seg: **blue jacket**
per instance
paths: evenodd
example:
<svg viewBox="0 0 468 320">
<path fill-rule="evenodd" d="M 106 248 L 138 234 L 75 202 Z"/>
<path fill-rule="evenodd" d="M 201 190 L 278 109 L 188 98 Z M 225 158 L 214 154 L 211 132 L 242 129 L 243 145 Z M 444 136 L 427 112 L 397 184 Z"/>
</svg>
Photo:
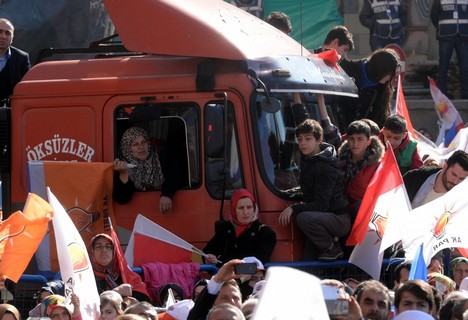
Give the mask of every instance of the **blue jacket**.
<svg viewBox="0 0 468 320">
<path fill-rule="evenodd" d="M 406 9 L 401 0 L 365 0 L 361 11 L 359 17 L 361 24 L 371 30 L 371 35 L 379 38 L 388 39 L 402 39 L 404 36 L 404 28 L 406 24 Z"/>
<path fill-rule="evenodd" d="M 463 37 L 468 37 L 468 4 L 466 0 L 434 0 L 431 10 L 431 20 L 433 24 L 437 29 L 437 38 L 452 37 L 459 35 Z"/>
</svg>

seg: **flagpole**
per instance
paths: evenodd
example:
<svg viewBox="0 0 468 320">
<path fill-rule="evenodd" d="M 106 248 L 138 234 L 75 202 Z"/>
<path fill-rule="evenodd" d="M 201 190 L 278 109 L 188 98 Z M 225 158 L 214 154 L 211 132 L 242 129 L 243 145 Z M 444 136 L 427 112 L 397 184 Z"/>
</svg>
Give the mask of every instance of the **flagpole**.
<svg viewBox="0 0 468 320">
<path fill-rule="evenodd" d="M 401 84 L 401 74 L 398 74 L 397 88 L 397 92 L 396 97 L 394 110 L 393 114 L 397 114 L 398 106 L 400 97 L 399 92 Z"/>
</svg>

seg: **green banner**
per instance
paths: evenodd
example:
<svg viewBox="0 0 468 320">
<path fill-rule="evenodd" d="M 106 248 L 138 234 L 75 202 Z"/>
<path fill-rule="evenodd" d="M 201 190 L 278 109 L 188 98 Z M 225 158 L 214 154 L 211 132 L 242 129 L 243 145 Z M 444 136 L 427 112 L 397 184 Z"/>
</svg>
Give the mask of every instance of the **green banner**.
<svg viewBox="0 0 468 320">
<path fill-rule="evenodd" d="M 291 36 L 308 49 L 314 49 L 322 46 L 324 40 L 330 29 L 337 25 L 342 25 L 344 21 L 343 17 L 339 14 L 337 1 L 333 0 L 324 1 L 322 0 L 225 0 L 232 4 L 243 7 L 260 18 L 266 18 L 272 11 L 281 11 L 285 13 L 290 17 L 293 29 Z"/>
</svg>

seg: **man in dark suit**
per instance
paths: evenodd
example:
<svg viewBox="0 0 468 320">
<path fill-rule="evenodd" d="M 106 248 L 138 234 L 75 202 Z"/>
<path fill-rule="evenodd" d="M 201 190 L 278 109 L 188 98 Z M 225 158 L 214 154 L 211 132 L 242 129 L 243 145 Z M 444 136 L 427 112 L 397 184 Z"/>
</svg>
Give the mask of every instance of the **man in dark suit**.
<svg viewBox="0 0 468 320">
<path fill-rule="evenodd" d="M 0 105 L 3 105 L 3 100 L 8 98 L 12 93 L 15 86 L 23 77 L 30 68 L 30 62 L 28 53 L 11 46 L 14 35 L 14 26 L 10 21 L 4 18 L 0 18 Z"/>
</svg>

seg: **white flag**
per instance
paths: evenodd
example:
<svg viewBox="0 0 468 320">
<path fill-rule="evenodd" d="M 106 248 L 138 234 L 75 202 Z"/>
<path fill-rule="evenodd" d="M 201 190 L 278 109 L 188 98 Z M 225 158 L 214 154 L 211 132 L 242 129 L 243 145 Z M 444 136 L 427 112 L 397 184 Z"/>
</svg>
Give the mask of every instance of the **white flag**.
<svg viewBox="0 0 468 320">
<path fill-rule="evenodd" d="M 408 197 L 403 182 L 395 157 L 391 148 L 387 148 L 383 159 L 369 184 L 363 199 L 351 233 L 347 241 L 347 245 L 356 245 L 350 257 L 349 262 L 354 264 L 366 272 L 374 279 L 378 280 L 380 277 L 383 252 L 391 243 L 381 241 L 387 233 L 387 222 L 390 217 L 395 214 L 402 214 L 409 212 L 410 208 Z"/>
<path fill-rule="evenodd" d="M 70 293 L 74 293 L 79 297 L 81 314 L 83 320 L 93 320 L 99 318 L 99 310 L 100 300 L 92 267 L 87 251 L 86 246 L 73 222 L 52 192 L 47 188 L 49 202 L 54 212 L 54 217 L 52 220 L 55 233 L 56 243 L 61 275 L 62 279 L 65 284 L 65 296 L 69 302 Z"/>
<path fill-rule="evenodd" d="M 431 257 L 442 249 L 455 247 L 468 248 L 468 235 L 465 228 L 468 224 L 468 179 L 453 188 L 443 196 L 411 211 L 404 221 L 399 224 L 402 228 L 406 226 L 402 239 L 407 258 L 412 259 L 415 255 L 417 248 L 424 242 L 424 249 L 423 254 L 426 265 L 429 265 Z"/>
</svg>

